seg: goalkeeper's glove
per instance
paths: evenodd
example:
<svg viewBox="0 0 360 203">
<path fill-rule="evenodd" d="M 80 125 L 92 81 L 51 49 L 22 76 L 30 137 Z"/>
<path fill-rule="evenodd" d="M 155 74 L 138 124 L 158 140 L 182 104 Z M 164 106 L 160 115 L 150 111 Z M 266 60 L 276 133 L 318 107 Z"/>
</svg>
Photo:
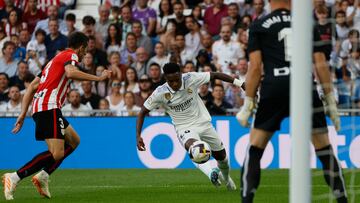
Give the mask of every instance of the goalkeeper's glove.
<svg viewBox="0 0 360 203">
<path fill-rule="evenodd" d="M 337 106 L 335 98 L 333 94 L 334 93 L 327 93 L 329 94 L 325 95 L 325 99 L 326 107 L 325 105 L 326 112 L 330 118 L 334 125 L 336 130 L 339 131 L 340 129 L 340 121 L 337 109 Z"/>
<path fill-rule="evenodd" d="M 248 121 L 250 116 L 252 116 L 253 110 L 255 109 L 255 105 L 254 98 L 249 97 L 245 97 L 244 105 L 242 106 L 241 110 L 237 113 L 236 118 L 240 124 L 241 125 L 245 127 L 249 127 L 250 125 Z"/>
</svg>

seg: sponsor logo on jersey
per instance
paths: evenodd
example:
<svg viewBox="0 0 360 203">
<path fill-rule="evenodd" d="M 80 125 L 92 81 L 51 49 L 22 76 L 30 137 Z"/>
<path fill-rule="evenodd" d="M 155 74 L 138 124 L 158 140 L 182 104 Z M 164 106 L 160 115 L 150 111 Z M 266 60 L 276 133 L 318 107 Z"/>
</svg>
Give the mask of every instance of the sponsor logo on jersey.
<svg viewBox="0 0 360 203">
<path fill-rule="evenodd" d="M 171 94 L 169 93 L 165 93 L 164 96 L 166 100 L 170 100 L 171 98 Z"/>
<path fill-rule="evenodd" d="M 182 103 L 174 106 L 169 106 L 170 108 L 176 112 L 179 112 L 187 110 L 191 105 L 191 103 L 193 100 L 193 98 L 191 98 Z"/>
<path fill-rule="evenodd" d="M 187 89 L 188 94 L 192 94 L 193 92 L 194 91 L 190 88 Z"/>
</svg>

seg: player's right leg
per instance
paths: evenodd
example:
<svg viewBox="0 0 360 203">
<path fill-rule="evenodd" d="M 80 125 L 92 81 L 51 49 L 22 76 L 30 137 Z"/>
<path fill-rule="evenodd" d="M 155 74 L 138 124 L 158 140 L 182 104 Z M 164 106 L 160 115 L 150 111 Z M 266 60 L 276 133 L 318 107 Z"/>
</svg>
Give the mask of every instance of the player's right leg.
<svg viewBox="0 0 360 203">
<path fill-rule="evenodd" d="M 252 203 L 256 191 L 259 185 L 260 181 L 260 176 L 261 172 L 260 163 L 262 156 L 268 142 L 271 138 L 273 132 L 264 131 L 260 129 L 252 128 L 250 134 L 250 140 L 248 148 L 247 146 L 246 154 L 243 166 L 241 173 L 241 195 L 243 203 Z"/>
</svg>

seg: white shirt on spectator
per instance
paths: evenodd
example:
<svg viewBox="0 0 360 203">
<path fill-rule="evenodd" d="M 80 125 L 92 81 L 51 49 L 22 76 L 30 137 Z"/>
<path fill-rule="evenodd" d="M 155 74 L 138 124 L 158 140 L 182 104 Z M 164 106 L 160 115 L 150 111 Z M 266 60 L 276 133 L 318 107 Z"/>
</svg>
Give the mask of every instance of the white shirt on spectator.
<svg viewBox="0 0 360 203">
<path fill-rule="evenodd" d="M 66 116 L 90 116 L 90 112 L 88 111 L 92 110 L 87 106 L 83 104 L 80 104 L 79 108 L 75 108 L 70 104 L 66 104 L 62 109 L 63 115 Z"/>
<path fill-rule="evenodd" d="M 244 52 L 241 48 L 240 43 L 231 40 L 227 43 L 223 43 L 225 42 L 222 40 L 218 40 L 213 44 L 212 49 L 213 57 L 217 57 L 217 63 L 221 65 L 222 71 L 225 73 L 230 73 L 230 71 L 228 67 L 231 62 L 234 65 L 236 65 L 239 59 L 244 57 Z"/>
<path fill-rule="evenodd" d="M 201 43 L 200 34 L 201 33 L 197 32 L 193 34 L 189 33 L 185 35 L 185 39 L 186 49 L 192 52 L 192 55 L 197 56 L 198 53 L 201 48 Z"/>
<path fill-rule="evenodd" d="M 162 69 L 164 65 L 170 61 L 170 55 L 165 56 L 162 58 L 160 58 L 155 55 L 156 56 L 154 56 L 150 59 L 148 63 L 148 67 L 147 70 L 149 70 L 149 66 L 150 68 L 151 64 L 156 63 L 159 65 L 160 65 L 161 69 L 161 73 L 163 71 Z"/>
<path fill-rule="evenodd" d="M 148 0 L 148 7 L 149 7 L 155 10 L 158 16 L 159 14 L 159 7 L 161 0 Z"/>
<path fill-rule="evenodd" d="M 12 105 L 10 101 L 9 101 L 1 105 L 0 106 L 0 116 L 11 117 L 18 117 L 16 116 L 20 115 L 21 109 L 21 102 L 15 106 Z"/>
<path fill-rule="evenodd" d="M 45 44 L 40 44 L 36 41 L 38 40 L 31 40 L 27 45 L 26 50 L 27 52 L 31 50 L 35 51 L 41 64 L 44 65 L 44 64 L 46 60 L 46 49 Z M 35 60 L 31 58 L 28 60 L 29 70 L 32 74 L 37 75 L 41 72 L 41 66 L 39 67 Z"/>
<path fill-rule="evenodd" d="M 10 41 L 10 37 L 6 36 L 8 37 L 6 37 L 1 40 L 0 41 L 0 50 L 2 50 L 3 46 L 6 41 Z M 0 57 L 4 56 L 3 55 L 2 51 L 0 51 Z"/>
<path fill-rule="evenodd" d="M 0 59 L 0 72 L 4 72 L 10 77 L 12 77 L 16 75 L 17 69 L 17 63 L 20 61 L 17 59 L 12 59 L 14 60 L 10 63 L 8 65 L 3 57 L 2 56 Z"/>
<path fill-rule="evenodd" d="M 41 29 L 45 31 L 47 35 L 48 33 L 49 35 L 49 31 L 48 24 L 49 18 L 46 19 L 38 21 L 35 28 L 32 36 L 32 40 L 36 39 L 35 38 L 35 34 L 36 30 Z M 59 30 L 63 35 L 67 36 L 68 31 L 67 28 L 66 24 L 64 20 L 58 19 L 59 29 Z"/>
<path fill-rule="evenodd" d="M 353 28 L 358 30 L 360 33 L 360 9 L 358 8 L 356 8 L 356 12 L 353 18 Z M 348 7 L 346 11 L 347 18 L 348 17 L 352 14 L 352 13 L 354 9 L 354 7 Z"/>
<path fill-rule="evenodd" d="M 111 99 L 110 101 L 110 96 L 106 96 L 106 98 L 104 99 L 108 100 L 109 104 L 109 109 L 112 111 L 118 112 L 124 105 L 124 101 L 123 100 L 121 101 L 116 105 L 112 104 Z"/>
<path fill-rule="evenodd" d="M 117 116 L 134 116 L 138 114 L 140 112 L 141 108 L 138 106 L 134 105 L 131 109 L 129 109 L 125 106 L 121 107 L 117 113 Z"/>
<path fill-rule="evenodd" d="M 195 54 L 194 56 L 192 51 L 187 49 L 186 47 L 183 51 L 181 51 L 180 55 L 181 59 L 181 63 L 184 65 L 186 62 L 187 61 L 191 61 L 195 63 Z"/>
</svg>

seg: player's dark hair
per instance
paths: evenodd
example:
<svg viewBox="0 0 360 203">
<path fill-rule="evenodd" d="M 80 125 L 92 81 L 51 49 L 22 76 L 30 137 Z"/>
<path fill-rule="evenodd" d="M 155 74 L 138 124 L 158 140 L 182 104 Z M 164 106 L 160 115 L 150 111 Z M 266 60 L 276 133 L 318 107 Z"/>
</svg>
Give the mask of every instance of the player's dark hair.
<svg viewBox="0 0 360 203">
<path fill-rule="evenodd" d="M 177 63 L 168 63 L 164 65 L 163 70 L 164 74 L 166 75 L 181 72 L 180 67 Z"/>
<path fill-rule="evenodd" d="M 70 34 L 68 38 L 68 47 L 72 48 L 73 49 L 77 49 L 81 47 L 82 46 L 86 47 L 88 43 L 89 38 L 83 33 L 81 32 L 74 32 Z"/>
</svg>

